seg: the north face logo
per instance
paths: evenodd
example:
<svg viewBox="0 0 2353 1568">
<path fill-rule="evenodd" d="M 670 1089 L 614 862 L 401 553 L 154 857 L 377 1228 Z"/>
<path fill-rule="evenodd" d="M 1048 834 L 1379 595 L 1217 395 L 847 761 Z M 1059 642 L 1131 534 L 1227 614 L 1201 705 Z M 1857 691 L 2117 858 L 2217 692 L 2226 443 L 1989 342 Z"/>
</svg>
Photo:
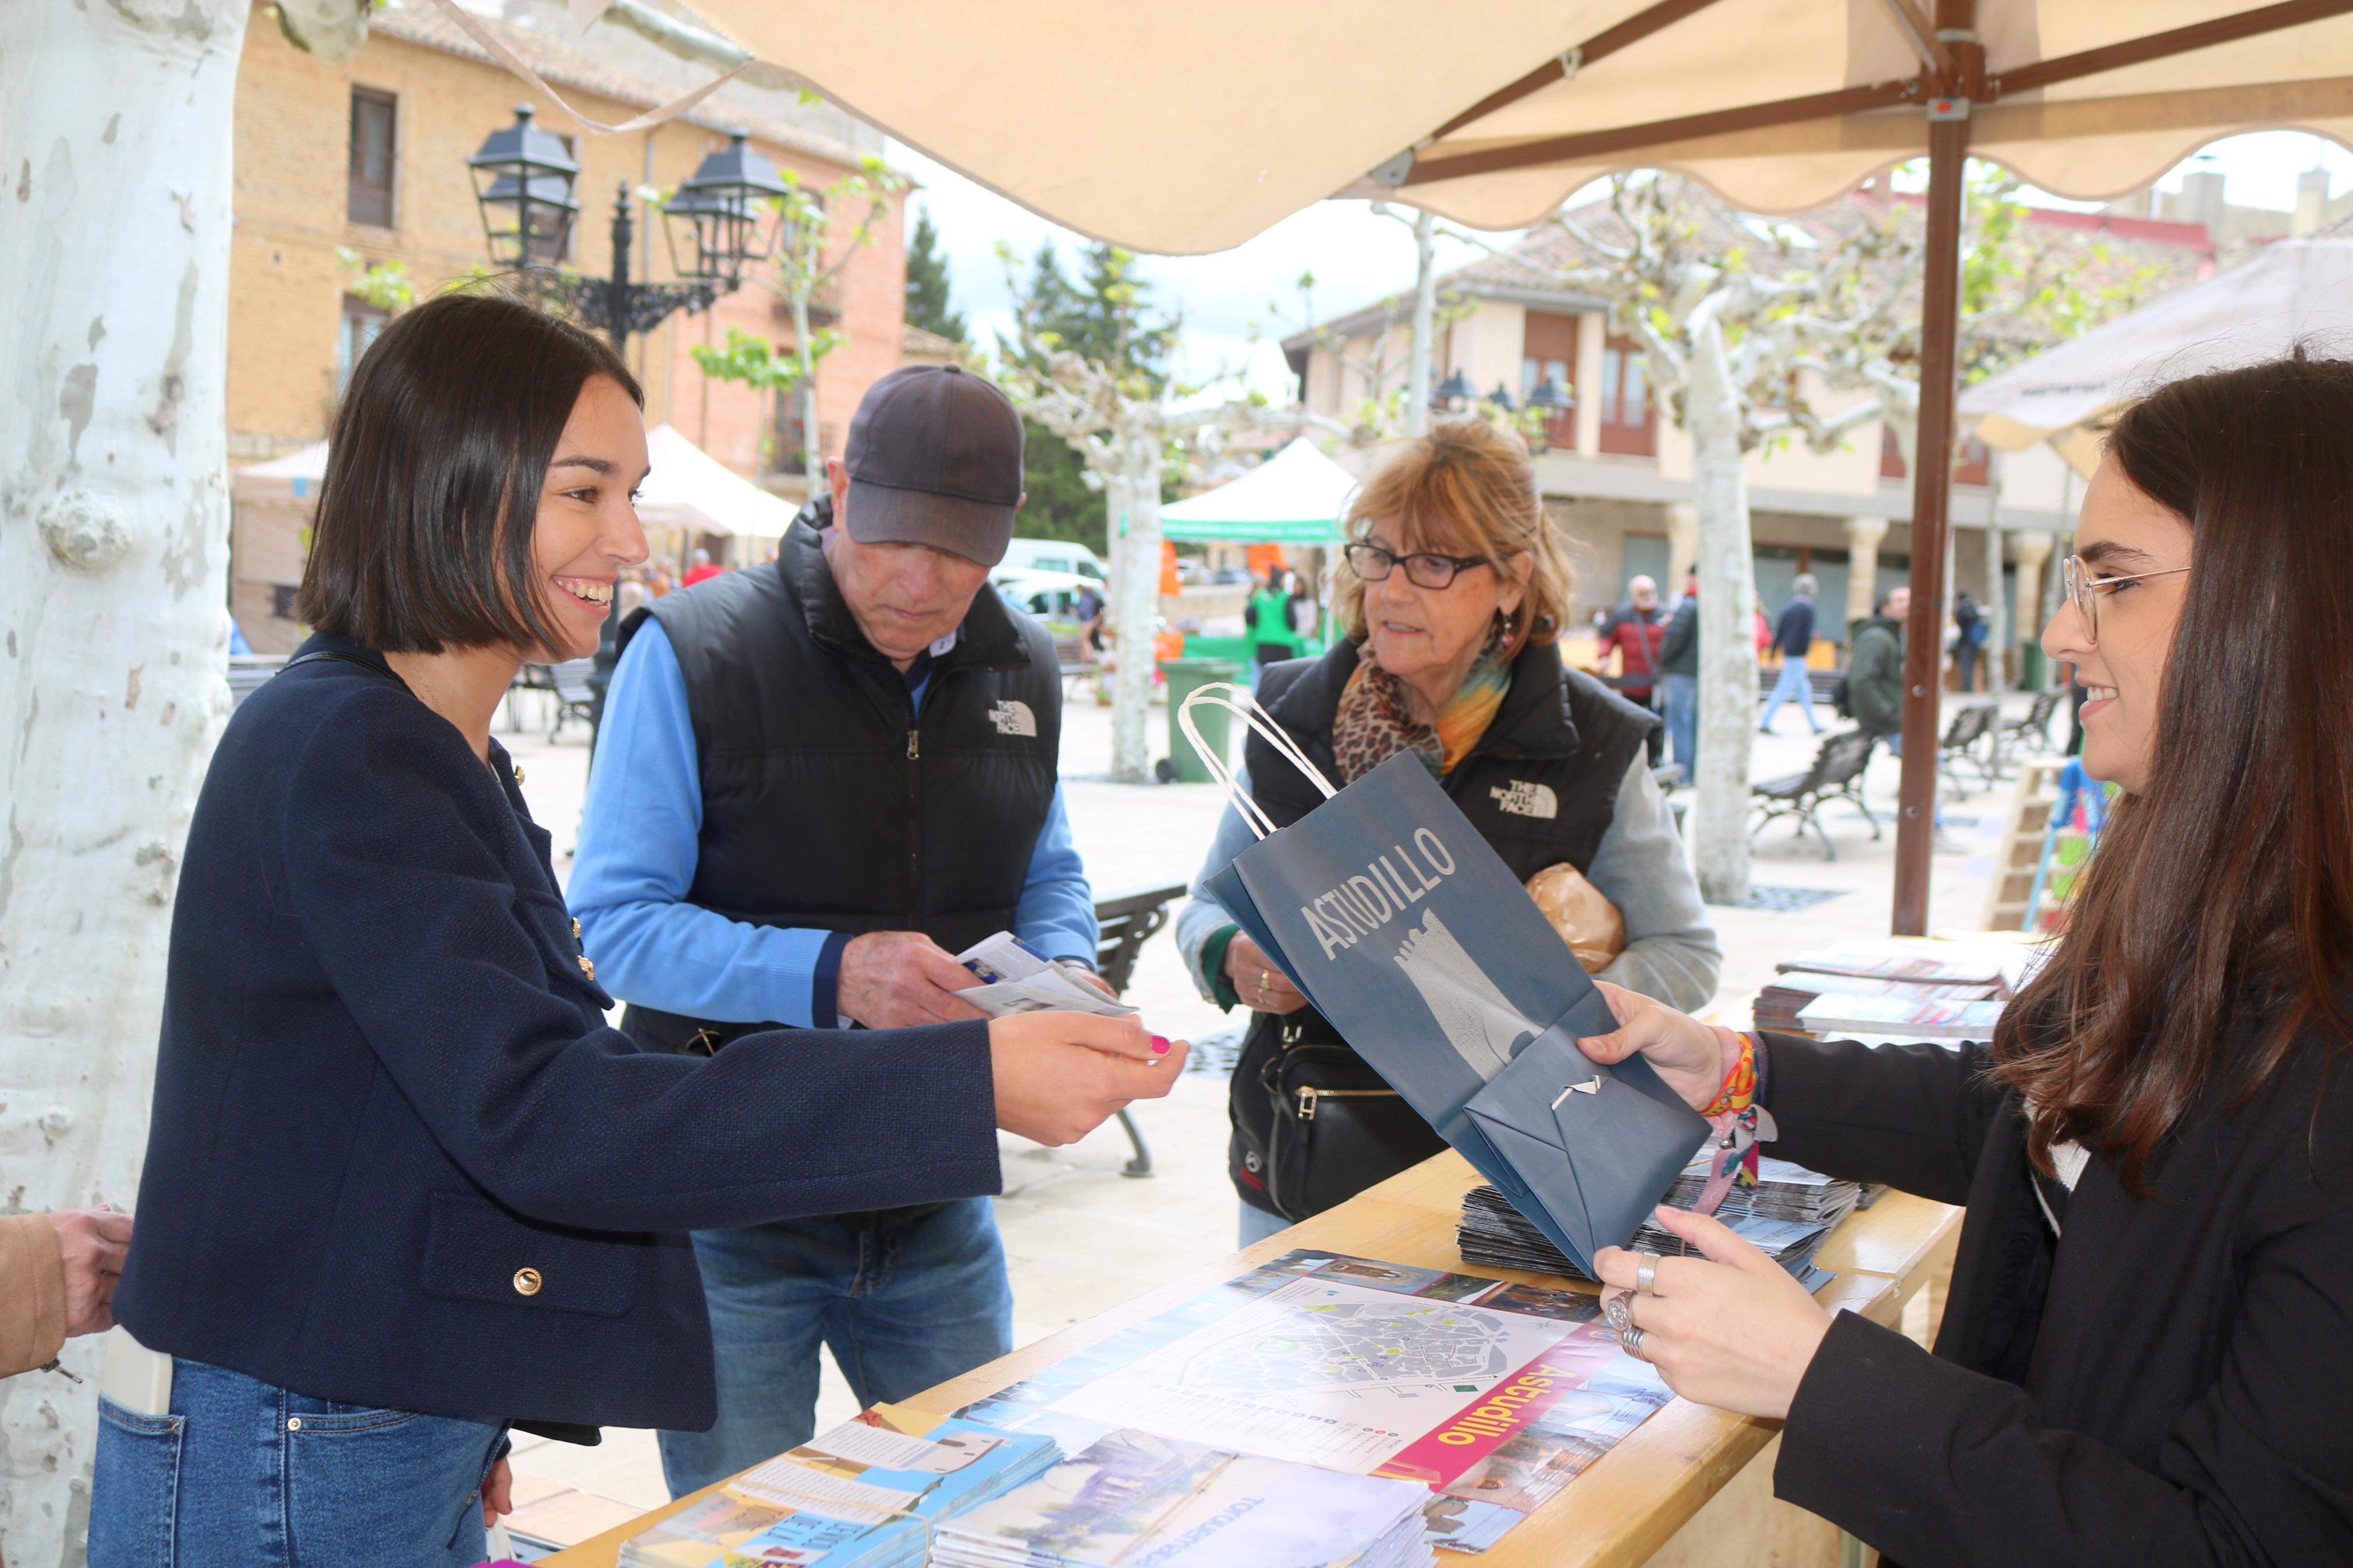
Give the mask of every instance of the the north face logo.
<svg viewBox="0 0 2353 1568">
<path fill-rule="evenodd" d="M 1501 786 L 1492 787 L 1489 793 L 1504 813 L 1543 819 L 1555 819 L 1557 815 L 1557 799 L 1553 788 L 1542 784 L 1514 780 L 1507 787 Z"/>
<path fill-rule="evenodd" d="M 1018 700 L 1008 699 L 999 700 L 988 712 L 999 735 L 1013 735 L 1035 738 L 1038 733 L 1036 719 L 1029 705 Z"/>
</svg>

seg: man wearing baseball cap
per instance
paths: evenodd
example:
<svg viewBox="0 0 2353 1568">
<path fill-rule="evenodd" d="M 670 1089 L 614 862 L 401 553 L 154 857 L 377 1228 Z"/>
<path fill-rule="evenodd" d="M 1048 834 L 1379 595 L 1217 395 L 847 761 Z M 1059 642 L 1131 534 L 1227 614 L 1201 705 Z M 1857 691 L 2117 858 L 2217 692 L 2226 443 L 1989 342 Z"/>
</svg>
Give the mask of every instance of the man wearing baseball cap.
<svg viewBox="0 0 2353 1568">
<path fill-rule="evenodd" d="M 1004 929 L 1047 954 L 1092 965 L 1098 926 L 1056 776 L 1061 686 L 1050 635 L 986 588 L 1022 501 L 1023 425 L 1003 391 L 955 365 L 904 367 L 875 383 L 856 411 L 843 458 L 828 459 L 828 487 L 799 512 L 774 563 L 717 577 L 651 603 L 623 626 L 568 893 L 600 982 L 629 1004 L 620 1026 L 649 1050 L 711 1051 L 754 1030 L 848 1022 L 882 1028 L 981 1016 L 955 994 L 980 982 L 952 955 Z M 718 1359 L 719 1417 L 711 1432 L 660 1434 L 667 1482 L 677 1496 L 799 1445 L 813 1433 L 820 1343 L 828 1344 L 861 1404 L 902 1399 L 1010 1349 L 1010 1295 L 993 1213 L 983 1198 L 695 1235 Z M 877 1170 L 926 1157 L 922 1148 L 875 1148 Z"/>
</svg>

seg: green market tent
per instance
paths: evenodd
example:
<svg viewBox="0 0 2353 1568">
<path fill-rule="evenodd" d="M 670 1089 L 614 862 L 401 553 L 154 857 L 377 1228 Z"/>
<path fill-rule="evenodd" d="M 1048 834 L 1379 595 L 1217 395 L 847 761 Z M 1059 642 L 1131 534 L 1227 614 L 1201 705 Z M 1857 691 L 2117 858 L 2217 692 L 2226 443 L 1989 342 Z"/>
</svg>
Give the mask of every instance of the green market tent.
<svg viewBox="0 0 2353 1568">
<path fill-rule="evenodd" d="M 1265 542 L 1303 546 L 1335 546 L 1343 542 L 1341 521 L 1356 479 L 1301 437 L 1245 474 L 1202 494 L 1161 508 L 1163 536 L 1172 541 Z"/>
</svg>

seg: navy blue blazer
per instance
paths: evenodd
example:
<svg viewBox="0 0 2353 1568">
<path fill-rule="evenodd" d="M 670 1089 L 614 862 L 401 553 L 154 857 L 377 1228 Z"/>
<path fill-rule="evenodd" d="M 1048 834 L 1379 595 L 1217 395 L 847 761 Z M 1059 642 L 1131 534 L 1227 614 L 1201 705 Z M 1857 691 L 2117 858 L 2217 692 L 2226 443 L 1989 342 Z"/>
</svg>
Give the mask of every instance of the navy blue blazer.
<svg viewBox="0 0 2353 1568">
<path fill-rule="evenodd" d="M 344 654 L 284 670 L 233 714 L 199 796 L 180 878 L 139 1226 L 113 1308 L 140 1342 L 331 1401 L 480 1418 L 702 1430 L 715 1419 L 710 1330 L 687 1230 L 989 1194 L 1000 1186 L 987 1024 L 978 1021 L 888 1032 L 800 1030 L 749 1035 L 712 1058 L 645 1052 L 603 1021 L 610 1000 L 588 973 L 550 864 L 549 835 L 532 822 L 501 748 L 486 769 L 453 726 L 423 705 L 375 653 L 315 637 L 304 648 Z"/>
</svg>

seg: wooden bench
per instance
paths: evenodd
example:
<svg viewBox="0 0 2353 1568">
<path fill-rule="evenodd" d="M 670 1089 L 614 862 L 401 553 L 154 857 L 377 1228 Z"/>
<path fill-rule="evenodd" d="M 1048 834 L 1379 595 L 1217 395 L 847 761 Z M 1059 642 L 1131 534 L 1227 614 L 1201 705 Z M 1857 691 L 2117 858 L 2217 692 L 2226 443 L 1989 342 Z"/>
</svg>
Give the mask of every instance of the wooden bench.
<svg viewBox="0 0 2353 1568">
<path fill-rule="evenodd" d="M 1862 796 L 1862 780 L 1877 738 L 1857 728 L 1833 734 L 1821 742 L 1812 764 L 1805 772 L 1752 784 L 1752 800 L 1759 813 L 1751 829 L 1752 844 L 1763 826 L 1775 820 L 1789 817 L 1797 822 L 1798 837 L 1810 826 L 1823 843 L 1827 859 L 1836 859 L 1835 847 L 1818 816 L 1819 806 L 1837 798 L 1852 803 L 1870 825 L 1874 840 L 1882 836 L 1880 826 Z"/>
</svg>

